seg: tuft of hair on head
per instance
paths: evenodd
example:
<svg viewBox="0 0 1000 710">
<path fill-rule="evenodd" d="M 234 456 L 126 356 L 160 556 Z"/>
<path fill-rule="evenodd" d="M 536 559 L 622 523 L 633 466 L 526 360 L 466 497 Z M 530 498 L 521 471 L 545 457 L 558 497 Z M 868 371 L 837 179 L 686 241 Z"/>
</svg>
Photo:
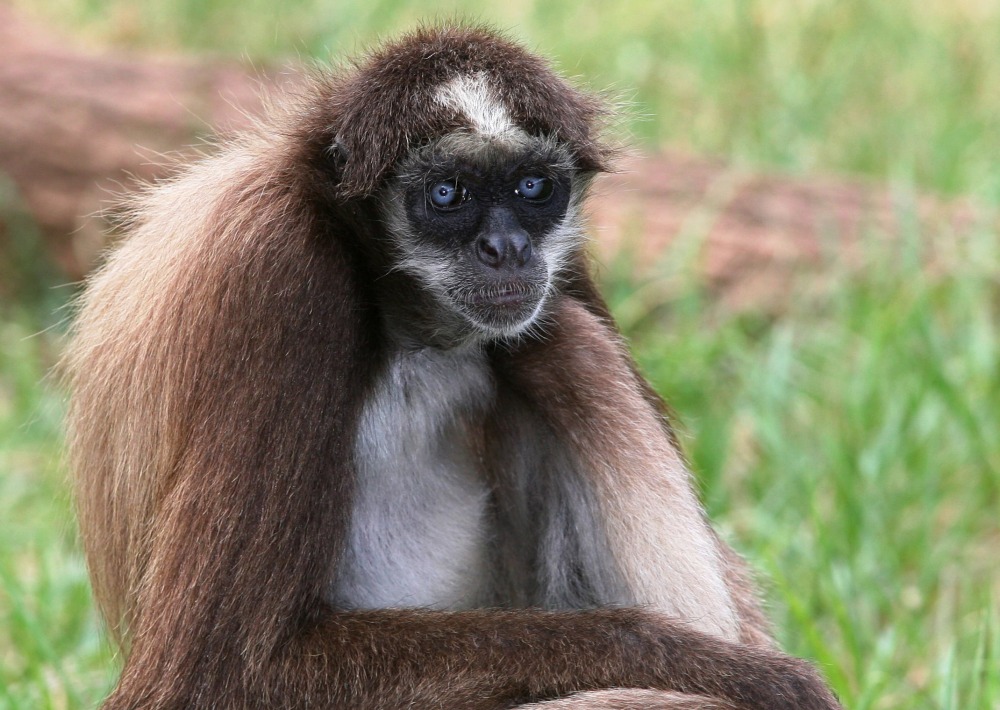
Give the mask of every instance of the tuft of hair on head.
<svg viewBox="0 0 1000 710">
<path fill-rule="evenodd" d="M 338 193 L 343 199 L 363 198 L 375 192 L 401 157 L 413 147 L 468 125 L 470 117 L 457 109 L 459 94 L 470 100 L 489 95 L 514 125 L 532 135 L 551 135 L 569 147 L 579 170 L 586 172 L 609 171 L 616 152 L 601 136 L 610 114 L 604 99 L 574 86 L 555 71 L 549 63 L 490 27 L 464 24 L 421 27 L 372 51 L 327 82 L 320 115 L 326 119 L 322 129 L 341 160 Z M 495 113 L 472 117 L 488 124 L 499 117 Z"/>
</svg>

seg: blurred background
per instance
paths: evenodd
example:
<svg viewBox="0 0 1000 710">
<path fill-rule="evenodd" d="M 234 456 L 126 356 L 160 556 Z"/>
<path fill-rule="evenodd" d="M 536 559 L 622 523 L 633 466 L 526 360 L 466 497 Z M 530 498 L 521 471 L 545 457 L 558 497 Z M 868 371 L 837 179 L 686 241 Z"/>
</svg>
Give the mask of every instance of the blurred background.
<svg viewBox="0 0 1000 710">
<path fill-rule="evenodd" d="M 755 565 L 783 646 L 818 663 L 848 708 L 1000 708 L 1000 217 L 1000 3 L 995 0 L 617 0 L 509 0 L 488 11 L 446 2 L 309 0 L 14 0 L 0 5 L 0 708 L 91 708 L 109 689 L 119 668 L 96 619 L 75 534 L 60 436 L 65 393 L 50 373 L 62 348 L 80 279 L 96 264 L 115 222 L 114 194 L 167 172 L 162 166 L 221 129 L 237 127 L 258 109 L 257 89 L 291 82 L 310 62 L 336 62 L 418 23 L 464 17 L 485 20 L 552 59 L 561 70 L 621 107 L 611 137 L 631 147 L 620 172 L 599 183 L 591 213 L 600 279 L 643 370 L 673 406 L 708 510 L 726 537 Z"/>
</svg>

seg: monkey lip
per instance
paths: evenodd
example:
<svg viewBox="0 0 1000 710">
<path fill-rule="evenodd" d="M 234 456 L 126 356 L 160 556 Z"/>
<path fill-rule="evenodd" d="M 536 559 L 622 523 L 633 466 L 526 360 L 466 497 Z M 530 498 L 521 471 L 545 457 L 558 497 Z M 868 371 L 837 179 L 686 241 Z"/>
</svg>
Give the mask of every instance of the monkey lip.
<svg viewBox="0 0 1000 710">
<path fill-rule="evenodd" d="M 493 334 L 509 334 L 519 331 L 536 317 L 540 306 L 544 299 L 546 289 L 540 285 L 519 281 L 497 283 L 474 290 L 463 292 L 457 299 L 460 309 L 475 326 Z"/>
<path fill-rule="evenodd" d="M 542 289 L 523 284 L 502 284 L 479 291 L 466 294 L 463 299 L 467 305 L 477 308 L 487 307 L 491 308 L 518 309 L 528 305 L 534 306 L 542 296 Z"/>
</svg>

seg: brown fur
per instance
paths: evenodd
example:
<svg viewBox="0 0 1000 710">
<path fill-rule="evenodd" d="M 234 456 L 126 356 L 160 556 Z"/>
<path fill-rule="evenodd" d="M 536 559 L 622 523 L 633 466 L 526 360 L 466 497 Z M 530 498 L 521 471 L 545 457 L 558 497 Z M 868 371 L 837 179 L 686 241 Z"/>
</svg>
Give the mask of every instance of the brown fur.
<svg viewBox="0 0 1000 710">
<path fill-rule="evenodd" d="M 433 90 L 455 75 L 472 72 L 487 74 L 496 81 L 501 101 L 508 107 L 515 122 L 531 134 L 555 136 L 572 147 L 579 169 L 593 172 L 608 168 L 608 150 L 596 139 L 595 123 L 602 113 L 601 104 L 555 76 L 543 60 L 491 33 L 475 28 L 454 28 L 444 33 L 433 28 L 416 32 L 402 42 L 391 44 L 375 53 L 355 71 L 330 84 L 330 98 L 322 107 L 333 120 L 327 125 L 329 133 L 344 152 L 346 161 L 339 187 L 340 195 L 350 198 L 370 194 L 410 148 L 415 137 L 441 135 L 459 127 L 445 111 L 432 100 Z M 409 122 L 404 132 L 399 130 L 399 111 L 405 111 Z"/>
<path fill-rule="evenodd" d="M 612 690 L 577 693 L 561 699 L 519 706 L 519 710 L 735 710 L 736 706 L 724 700 L 704 696 L 651 690 L 617 689 Z"/>
<path fill-rule="evenodd" d="M 599 104 L 555 76 L 540 59 L 480 28 L 421 30 L 353 68 L 321 82 L 286 111 L 138 201 L 131 235 L 88 285 L 67 364 L 73 393 L 68 422 L 80 523 L 98 603 L 127 655 L 122 677 L 105 708 L 402 707 L 494 708 L 564 698 L 543 707 L 782 708 L 830 709 L 838 706 L 809 665 L 774 652 L 739 559 L 708 530 L 649 387 L 639 378 L 581 261 L 553 304 L 544 334 L 492 353 L 496 376 L 548 426 L 596 490 L 605 535 L 620 555 L 622 576 L 645 608 L 343 611 L 329 606 L 323 597 L 343 548 L 354 486 L 353 442 L 359 414 L 385 352 L 369 256 L 379 233 L 374 197 L 398 160 L 422 140 L 462 127 L 428 100 L 431 89 L 456 72 L 483 71 L 498 80 L 503 101 L 522 129 L 560 137 L 584 173 L 604 169 L 607 153 L 595 136 Z M 699 630 L 669 617 L 698 609 L 697 580 L 717 573 L 723 578 Z M 490 461 L 499 474 L 515 450 Z M 701 553 L 684 549 L 687 538 L 706 546 Z M 656 578 L 661 561 L 676 573 Z"/>
</svg>

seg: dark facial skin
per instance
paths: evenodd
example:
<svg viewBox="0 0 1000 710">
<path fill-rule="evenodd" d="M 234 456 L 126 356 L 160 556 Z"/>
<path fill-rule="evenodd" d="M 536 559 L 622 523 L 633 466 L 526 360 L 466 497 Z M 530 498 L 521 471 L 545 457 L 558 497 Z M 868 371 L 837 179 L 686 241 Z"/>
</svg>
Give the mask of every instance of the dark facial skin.
<svg viewBox="0 0 1000 710">
<path fill-rule="evenodd" d="M 572 172 L 560 155 L 548 154 L 545 141 L 526 139 L 507 145 L 469 136 L 465 150 L 455 154 L 439 146 L 420 154 L 406 170 L 403 196 L 409 235 L 416 249 L 446 256 L 448 276 L 438 285 L 455 311 L 474 324 L 494 333 L 515 332 L 536 317 L 550 288 L 551 264 L 560 254 L 553 254 L 552 236 L 565 221 L 572 187 Z"/>
</svg>

